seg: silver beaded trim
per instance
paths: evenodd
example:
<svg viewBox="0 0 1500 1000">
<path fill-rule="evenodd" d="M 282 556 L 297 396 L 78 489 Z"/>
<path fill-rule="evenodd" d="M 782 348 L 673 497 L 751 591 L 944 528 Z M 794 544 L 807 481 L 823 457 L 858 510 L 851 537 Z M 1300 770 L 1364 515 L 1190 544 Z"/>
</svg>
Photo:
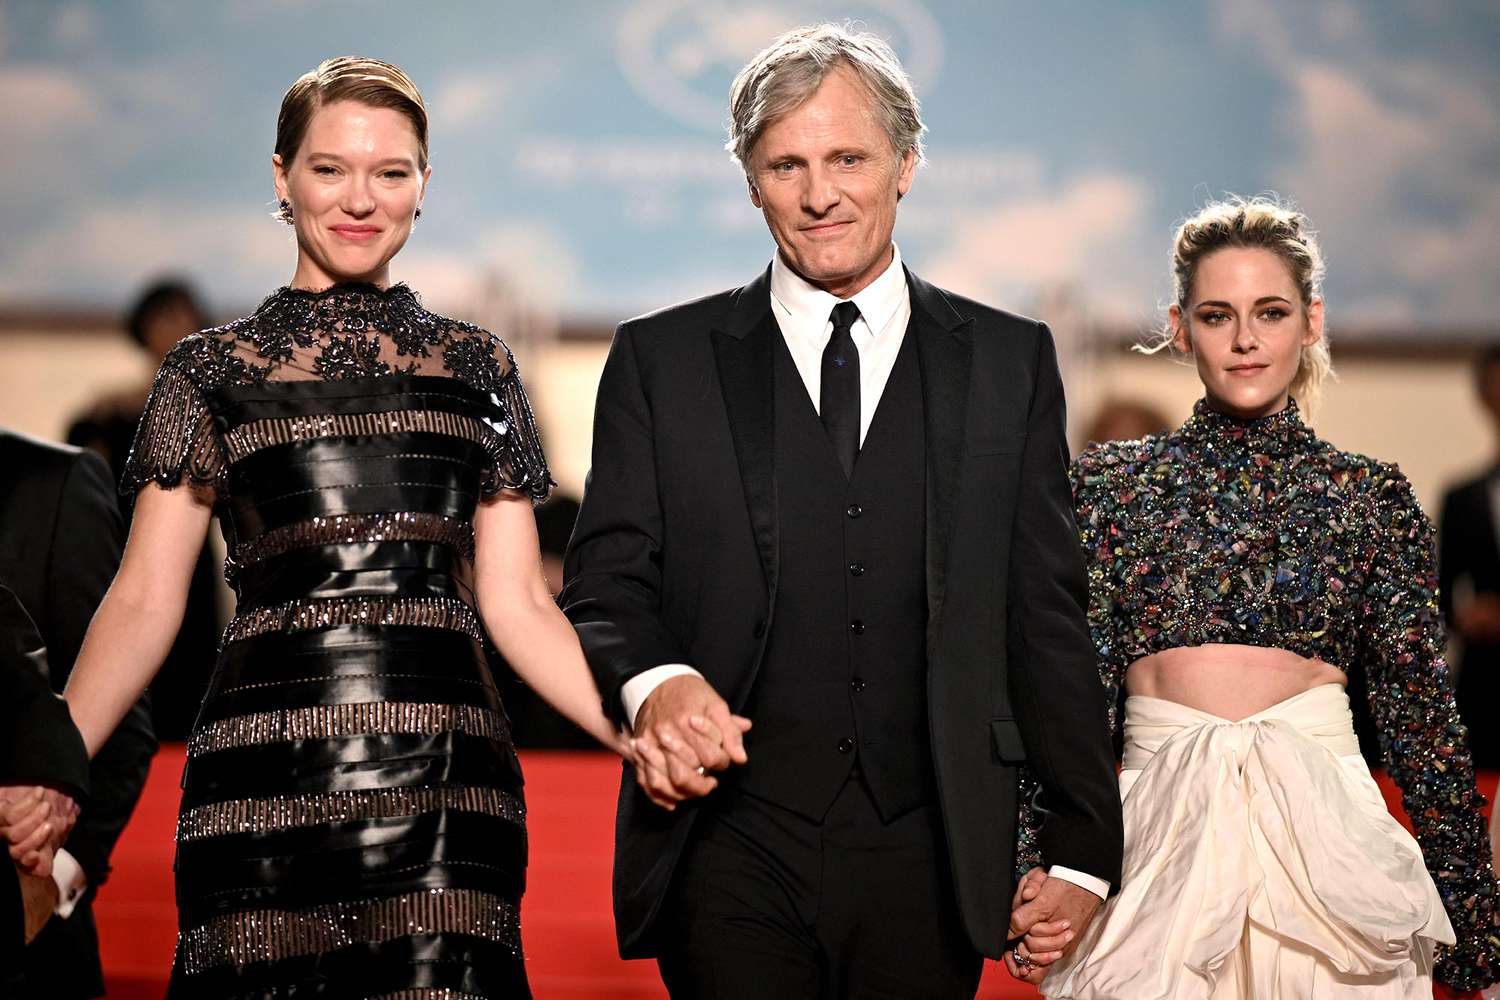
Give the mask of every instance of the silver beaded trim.
<svg viewBox="0 0 1500 1000">
<path fill-rule="evenodd" d="M 353 414 L 327 414 L 265 419 L 249 422 L 225 433 L 223 439 L 229 460 L 234 463 L 264 448 L 295 442 L 330 438 L 405 433 L 436 433 L 458 437 L 482 445 L 489 454 L 497 457 L 503 448 L 500 432 L 476 418 L 438 410 L 397 410 L 388 412 Z"/>
<path fill-rule="evenodd" d="M 443 628 L 458 631 L 481 643 L 485 637 L 478 617 L 467 603 L 457 598 L 407 598 L 357 597 L 294 601 L 254 610 L 233 618 L 225 629 L 223 640 L 224 645 L 269 632 L 288 632 L 347 625 L 413 626 Z"/>
<path fill-rule="evenodd" d="M 300 911 L 256 910 L 227 914 L 178 934 L 178 963 L 186 975 L 197 975 L 217 966 L 280 960 L 325 953 L 350 945 L 387 942 L 410 935 L 445 933 L 465 934 L 497 942 L 520 957 L 519 906 L 493 894 L 463 889 L 438 888 L 374 900 L 323 905 Z"/>
<path fill-rule="evenodd" d="M 483 996 L 451 990 L 446 988 L 416 988 L 378 995 L 367 1000 L 485 1000 Z"/>
<path fill-rule="evenodd" d="M 242 567 L 297 549 L 321 545 L 400 541 L 434 542 L 449 545 L 472 561 L 474 550 L 473 524 L 465 519 L 425 512 L 406 511 L 402 512 L 318 516 L 270 530 L 238 546 L 234 554 L 234 563 Z"/>
<path fill-rule="evenodd" d="M 255 799 L 233 800 L 203 805 L 185 811 L 179 819 L 177 837 L 180 843 L 240 833 L 266 833 L 341 822 L 405 817 L 443 810 L 481 813 L 520 824 L 524 823 L 526 809 L 521 797 L 492 787 L 429 786 L 345 791 Z"/>
<path fill-rule="evenodd" d="M 187 746 L 190 758 L 225 750 L 294 740 L 335 738 L 375 734 L 432 734 L 455 732 L 508 741 L 510 736 L 505 718 L 488 709 L 465 705 L 398 702 L 375 702 L 311 706 L 254 713 L 227 718 L 202 726 L 193 733 Z"/>
</svg>

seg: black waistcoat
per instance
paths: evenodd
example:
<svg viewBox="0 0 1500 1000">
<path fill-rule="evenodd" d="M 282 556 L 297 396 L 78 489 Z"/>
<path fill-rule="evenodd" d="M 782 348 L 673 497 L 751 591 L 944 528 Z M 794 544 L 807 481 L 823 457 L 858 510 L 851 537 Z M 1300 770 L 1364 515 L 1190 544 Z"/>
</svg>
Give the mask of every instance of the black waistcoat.
<svg viewBox="0 0 1500 1000">
<path fill-rule="evenodd" d="M 738 777 L 738 787 L 820 821 L 858 759 L 881 816 L 888 820 L 932 799 L 934 788 L 926 700 L 925 467 L 923 404 L 914 336 L 907 334 L 850 479 L 846 478 L 785 343 L 776 336 L 774 459 L 780 536 L 780 571 L 771 636 L 745 712 L 755 723 L 748 742 L 751 760 Z"/>
</svg>

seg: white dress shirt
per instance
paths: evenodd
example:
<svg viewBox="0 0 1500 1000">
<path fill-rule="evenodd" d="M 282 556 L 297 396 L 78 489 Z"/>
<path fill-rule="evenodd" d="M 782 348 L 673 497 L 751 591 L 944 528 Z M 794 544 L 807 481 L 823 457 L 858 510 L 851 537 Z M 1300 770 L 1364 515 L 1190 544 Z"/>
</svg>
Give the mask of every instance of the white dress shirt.
<svg viewBox="0 0 1500 1000">
<path fill-rule="evenodd" d="M 891 262 L 878 277 L 851 298 L 861 313 L 849 332 L 860 355 L 860 442 L 862 446 L 905 337 L 911 315 L 910 295 L 898 248 L 893 243 Z M 773 316 L 815 409 L 821 414 L 821 357 L 832 333 L 832 309 L 842 300 L 808 282 L 786 265 L 778 252 L 771 265 L 770 293 Z M 632 725 L 647 696 L 668 678 L 701 674 L 687 664 L 667 664 L 645 670 L 624 683 L 621 690 L 621 702 Z M 1109 881 L 1058 866 L 1049 873 L 1107 898 Z"/>
<path fill-rule="evenodd" d="M 52 878 L 58 890 L 58 901 L 54 909 L 55 915 L 63 919 L 68 919 L 72 914 L 77 904 L 88 887 L 87 879 L 80 865 L 72 855 L 64 849 L 59 848 L 54 855 L 52 870 Z"/>
</svg>

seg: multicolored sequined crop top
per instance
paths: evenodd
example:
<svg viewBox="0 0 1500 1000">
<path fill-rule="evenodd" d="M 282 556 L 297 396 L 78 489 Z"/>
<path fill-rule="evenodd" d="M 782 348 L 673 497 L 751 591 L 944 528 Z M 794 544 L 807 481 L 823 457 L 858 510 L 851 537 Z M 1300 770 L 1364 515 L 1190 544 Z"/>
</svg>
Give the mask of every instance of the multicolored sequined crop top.
<svg viewBox="0 0 1500 1000">
<path fill-rule="evenodd" d="M 1115 708 L 1127 666 L 1142 657 L 1171 648 L 1216 643 L 1276 647 L 1323 660 L 1347 672 L 1363 669 L 1384 756 L 1459 938 L 1434 970 L 1442 981 L 1458 989 L 1474 989 L 1500 976 L 1500 901 L 1465 734 L 1458 717 L 1447 672 L 1431 529 L 1407 481 L 1396 467 L 1332 448 L 1302 422 L 1295 402 L 1273 416 L 1244 422 L 1217 412 L 1200 400 L 1188 421 L 1171 433 L 1089 447 L 1072 467 L 1077 522 L 1088 563 L 1090 602 L 1088 616 L 1115 725 Z"/>
</svg>

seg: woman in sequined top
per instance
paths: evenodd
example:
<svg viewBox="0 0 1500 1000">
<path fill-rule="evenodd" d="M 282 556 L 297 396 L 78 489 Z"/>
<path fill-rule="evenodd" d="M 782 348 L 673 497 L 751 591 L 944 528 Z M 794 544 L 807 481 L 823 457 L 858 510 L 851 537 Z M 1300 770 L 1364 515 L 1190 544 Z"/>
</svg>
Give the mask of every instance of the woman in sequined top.
<svg viewBox="0 0 1500 1000">
<path fill-rule="evenodd" d="M 497 336 L 425 310 L 408 287 L 389 283 L 389 263 L 408 238 L 428 181 L 426 108 L 403 71 L 371 58 L 327 60 L 288 90 L 278 122 L 274 175 L 283 220 L 295 227 L 299 255 L 294 277 L 247 318 L 181 340 L 161 365 L 124 474 L 123 488 L 137 493 L 134 523 L 122 566 L 90 629 L 65 695 L 90 752 L 97 750 L 160 664 L 181 619 L 188 579 L 215 508 L 227 538 L 226 575 L 239 599 L 188 747 L 176 866 L 180 929 L 170 995 L 175 998 L 381 997 L 420 1000 L 529 997 L 518 925 L 527 854 L 521 774 L 489 661 L 490 644 L 532 688 L 606 745 L 617 744 L 578 644 L 543 580 L 532 507 L 552 486 L 515 360 Z"/>
<path fill-rule="evenodd" d="M 1040 924 L 1022 945 L 1045 995 L 1064 997 L 1333 997 L 1431 997 L 1433 978 L 1463 991 L 1480 987 L 1500 975 L 1496 885 L 1473 772 L 1444 664 L 1431 531 L 1408 482 L 1394 466 L 1333 448 L 1304 424 L 1293 395 L 1311 398 L 1329 369 L 1320 293 L 1321 259 L 1305 216 L 1266 198 L 1213 203 L 1179 229 L 1173 255 L 1176 290 L 1164 343 L 1193 358 L 1205 392 L 1189 420 L 1173 432 L 1088 448 L 1073 467 L 1077 521 L 1090 572 L 1090 623 L 1111 705 L 1124 687 L 1126 863 L 1120 889 L 1081 936 Z M 1392 820 L 1356 748 L 1344 687 L 1348 673 L 1364 671 L 1383 750 L 1415 829 L 1415 840 Z M 1017 893 L 1022 903 L 1045 875 L 1029 872 Z"/>
</svg>

